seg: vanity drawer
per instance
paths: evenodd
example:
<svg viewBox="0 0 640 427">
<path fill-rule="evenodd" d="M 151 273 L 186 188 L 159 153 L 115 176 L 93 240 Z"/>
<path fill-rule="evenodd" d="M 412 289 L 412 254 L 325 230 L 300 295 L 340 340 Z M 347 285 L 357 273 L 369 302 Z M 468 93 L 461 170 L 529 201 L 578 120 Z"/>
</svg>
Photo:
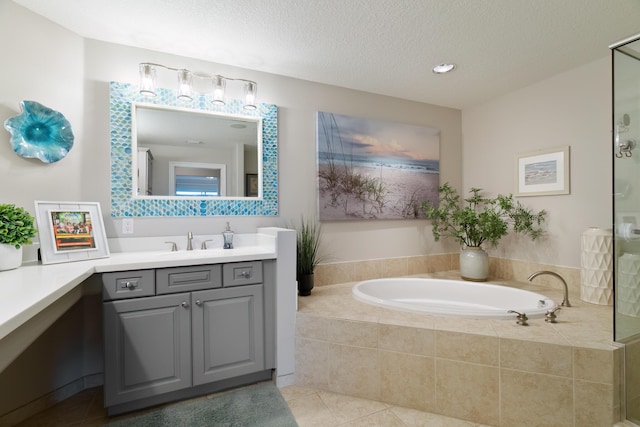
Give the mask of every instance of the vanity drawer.
<svg viewBox="0 0 640 427">
<path fill-rule="evenodd" d="M 256 261 L 254 262 L 245 262 L 224 264 L 223 271 L 224 286 L 227 287 L 237 286 L 262 283 L 262 261 Z"/>
<path fill-rule="evenodd" d="M 222 287 L 222 268 L 220 264 L 209 265 L 182 267 L 165 268 L 156 270 L 156 282 L 157 294 L 165 294 Z"/>
<path fill-rule="evenodd" d="M 136 270 L 130 271 L 102 273 L 103 289 L 103 300 L 110 300 L 151 296 L 155 294 L 155 277 L 154 270 Z"/>
</svg>

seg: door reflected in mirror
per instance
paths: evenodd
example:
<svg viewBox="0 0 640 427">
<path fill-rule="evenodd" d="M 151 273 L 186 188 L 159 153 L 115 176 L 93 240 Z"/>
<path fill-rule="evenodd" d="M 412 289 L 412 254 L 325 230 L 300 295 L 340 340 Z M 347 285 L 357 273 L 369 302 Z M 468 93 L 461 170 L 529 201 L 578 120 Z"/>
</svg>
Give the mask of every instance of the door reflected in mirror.
<svg viewBox="0 0 640 427">
<path fill-rule="evenodd" d="M 211 197 L 222 198 L 255 197 L 260 195 L 246 194 L 245 178 L 246 174 L 256 174 L 260 179 L 261 163 L 261 118 L 234 116 L 205 111 L 132 102 L 132 153 L 137 156 L 132 163 L 137 166 L 137 172 L 134 176 L 134 198 L 155 198 L 159 197 L 194 198 Z"/>
</svg>

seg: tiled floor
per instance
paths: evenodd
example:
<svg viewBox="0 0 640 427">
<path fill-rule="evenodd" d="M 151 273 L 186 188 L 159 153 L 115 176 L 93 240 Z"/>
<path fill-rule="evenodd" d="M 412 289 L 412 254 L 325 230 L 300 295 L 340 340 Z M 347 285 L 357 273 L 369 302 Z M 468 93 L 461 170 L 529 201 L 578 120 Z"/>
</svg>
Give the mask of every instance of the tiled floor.
<svg viewBox="0 0 640 427">
<path fill-rule="evenodd" d="M 301 387 L 295 385 L 282 388 L 281 391 L 300 427 L 360 427 L 417 427 L 421 426 L 438 427 L 478 427 L 482 425 L 390 405 L 384 403 Z M 108 418 L 102 404 L 103 399 L 102 387 L 96 387 L 77 394 L 51 408 L 40 413 L 21 423 L 16 427 L 93 427 L 105 425 L 111 420 L 139 414 L 124 415 L 112 418 Z M 175 426 L 179 427 L 193 427 L 191 426 Z"/>
<path fill-rule="evenodd" d="M 300 427 L 434 427 L 481 427 L 482 425 L 452 418 L 386 404 L 380 402 L 323 391 L 295 386 L 284 387 L 281 391 Z"/>
</svg>

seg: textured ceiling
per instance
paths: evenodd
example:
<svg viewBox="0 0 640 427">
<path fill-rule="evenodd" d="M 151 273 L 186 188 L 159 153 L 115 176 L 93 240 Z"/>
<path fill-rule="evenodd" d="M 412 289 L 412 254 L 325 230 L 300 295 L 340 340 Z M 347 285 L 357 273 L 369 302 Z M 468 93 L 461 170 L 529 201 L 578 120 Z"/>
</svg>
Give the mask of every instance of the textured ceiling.
<svg viewBox="0 0 640 427">
<path fill-rule="evenodd" d="M 12 0 L 17 3 L 87 38 L 143 48 L 381 94 L 462 109 L 609 55 L 609 45 L 640 32 L 640 0 L 54 0 Z M 459 67 L 450 75 L 434 75 L 430 69 L 440 62 L 455 62 Z"/>
</svg>

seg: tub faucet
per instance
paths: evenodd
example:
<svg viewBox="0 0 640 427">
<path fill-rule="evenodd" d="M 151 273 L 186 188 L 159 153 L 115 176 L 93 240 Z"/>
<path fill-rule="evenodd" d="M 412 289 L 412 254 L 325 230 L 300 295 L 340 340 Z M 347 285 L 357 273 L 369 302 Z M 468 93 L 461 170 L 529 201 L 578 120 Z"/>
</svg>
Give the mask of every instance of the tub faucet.
<svg viewBox="0 0 640 427">
<path fill-rule="evenodd" d="M 192 239 L 193 241 L 193 235 L 191 231 L 189 231 L 187 237 L 187 249 L 185 249 L 189 251 L 193 250 Z"/>
<path fill-rule="evenodd" d="M 568 296 L 568 287 L 566 282 L 562 276 L 557 273 L 550 271 L 543 270 L 535 272 L 528 277 L 528 280 L 531 281 L 536 277 L 540 275 L 550 275 L 555 277 L 559 279 L 562 283 L 564 287 L 564 296 L 560 306 L 571 307 Z"/>
</svg>

